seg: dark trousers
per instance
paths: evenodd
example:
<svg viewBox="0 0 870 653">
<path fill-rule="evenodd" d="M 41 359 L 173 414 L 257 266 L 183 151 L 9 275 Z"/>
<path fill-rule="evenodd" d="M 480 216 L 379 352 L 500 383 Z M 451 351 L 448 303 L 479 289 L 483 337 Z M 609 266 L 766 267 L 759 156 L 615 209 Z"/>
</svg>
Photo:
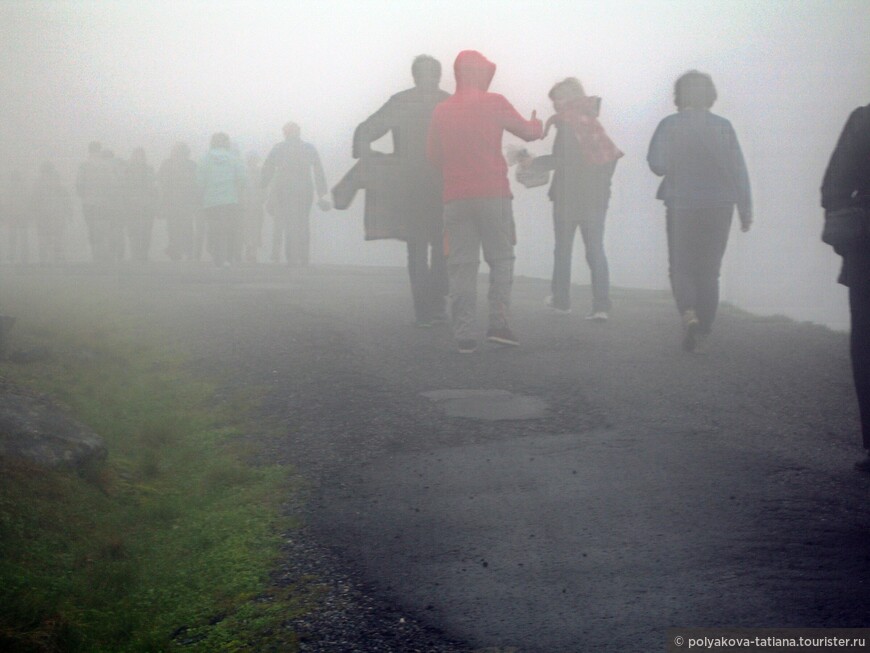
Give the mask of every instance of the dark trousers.
<svg viewBox="0 0 870 653">
<path fill-rule="evenodd" d="M 572 268 L 572 258 L 574 239 L 578 226 L 584 243 L 586 259 L 590 272 L 593 301 L 593 311 L 609 311 L 611 307 L 609 295 L 609 269 L 604 247 L 605 216 L 607 207 L 606 202 L 594 210 L 573 211 L 557 202 L 554 206 L 554 263 L 551 287 L 553 308 L 570 309 L 570 291 Z"/>
<path fill-rule="evenodd" d="M 288 266 L 307 266 L 310 262 L 310 229 L 309 218 L 312 206 L 312 200 L 308 199 L 291 200 L 288 205 L 278 210 L 274 216 L 273 227 L 273 241 L 272 258 L 273 262 L 281 262 L 282 249 Z"/>
<path fill-rule="evenodd" d="M 854 381 L 858 402 L 861 422 L 863 443 L 864 448 L 870 450 L 870 277 L 860 279 L 850 279 L 849 294 L 851 321 L 850 349 Z"/>
<path fill-rule="evenodd" d="M 448 279 L 444 246 L 443 223 L 439 220 L 415 231 L 409 236 L 407 242 L 408 270 L 416 320 L 420 322 L 428 322 L 436 318 L 444 318 L 446 309 L 446 298 L 448 290 Z"/>
<path fill-rule="evenodd" d="M 721 265 L 729 236 L 733 213 L 733 205 L 694 209 L 668 208 L 666 216 L 670 280 L 678 311 L 682 314 L 689 310 L 695 310 L 702 333 L 710 333 L 719 303 L 719 280 Z"/>
</svg>

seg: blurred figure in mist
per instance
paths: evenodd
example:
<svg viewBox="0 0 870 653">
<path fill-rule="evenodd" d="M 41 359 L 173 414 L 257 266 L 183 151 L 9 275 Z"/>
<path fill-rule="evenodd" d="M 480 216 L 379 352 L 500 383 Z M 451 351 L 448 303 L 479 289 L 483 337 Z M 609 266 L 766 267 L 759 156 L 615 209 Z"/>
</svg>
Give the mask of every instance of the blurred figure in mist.
<svg viewBox="0 0 870 653">
<path fill-rule="evenodd" d="M 443 242 L 443 220 L 442 185 L 440 173 L 426 158 L 426 145 L 429 126 L 435 106 L 450 95 L 439 88 L 442 64 L 432 57 L 422 54 L 414 59 L 411 68 L 414 87 L 393 95 L 385 104 L 356 128 L 353 140 L 353 158 L 364 158 L 373 155 L 371 144 L 390 132 L 398 177 L 396 184 L 396 210 L 401 212 L 407 247 L 408 270 L 417 327 L 428 327 L 434 322 L 446 322 L 446 299 L 448 283 Z"/>
<path fill-rule="evenodd" d="M 557 113 L 548 120 L 545 133 L 554 125 L 557 131 L 551 155 L 519 161 L 521 166 L 555 171 L 548 195 L 553 204 L 554 244 L 554 262 L 550 296 L 545 300 L 555 313 L 568 314 L 571 309 L 570 293 L 574 237 L 578 228 L 584 241 L 586 260 L 591 274 L 592 308 L 586 320 L 607 321 L 611 307 L 609 292 L 609 269 L 604 247 L 605 218 L 611 194 L 611 181 L 617 160 L 624 155 L 612 142 L 599 121 L 600 98 L 587 96 L 579 80 L 567 78 L 552 87 L 548 95 Z"/>
<path fill-rule="evenodd" d="M 259 182 L 262 177 L 261 158 L 254 152 L 250 152 L 247 158 L 246 165 L 246 174 L 247 180 L 244 198 L 243 227 L 244 261 L 251 263 L 257 263 L 257 253 L 262 245 L 262 234 L 264 219 L 264 205 L 265 195 L 262 186 Z"/>
<path fill-rule="evenodd" d="M 186 143 L 180 142 L 174 145 L 168 158 L 161 164 L 158 174 L 158 183 L 160 191 L 160 216 L 165 219 L 168 239 L 167 254 L 171 261 L 194 260 L 194 236 L 195 222 L 200 209 L 200 189 L 197 182 L 197 165 L 190 157 L 190 150 Z"/>
<path fill-rule="evenodd" d="M 863 445 L 869 456 L 855 464 L 857 470 L 870 473 L 870 234 L 865 226 L 863 239 L 847 250 L 836 252 L 844 258 L 838 282 L 848 287 L 851 320 L 850 351 L 861 422 Z M 830 211 L 842 209 L 855 204 L 864 208 L 866 218 L 870 213 L 870 105 L 854 110 L 845 124 L 825 172 L 821 189 L 821 204 L 824 209 Z"/>
<path fill-rule="evenodd" d="M 435 107 L 428 137 L 427 158 L 442 171 L 444 212 L 452 325 L 459 353 L 470 354 L 477 350 L 476 327 L 477 280 L 481 250 L 490 269 L 489 288 L 489 327 L 486 334 L 487 341 L 498 345 L 519 346 L 518 341 L 508 325 L 515 254 L 516 234 L 507 164 L 502 153 L 502 137 L 505 130 L 526 141 L 537 140 L 543 136 L 543 125 L 533 112 L 530 120 L 525 120 L 502 95 L 487 92 L 497 67 L 477 51 L 468 50 L 459 53 L 454 63 L 456 93 Z"/>
<path fill-rule="evenodd" d="M 241 204 L 245 183 L 245 172 L 244 165 L 236 152 L 232 149 L 230 140 L 227 134 L 219 132 L 214 134 L 211 138 L 209 150 L 200 160 L 197 170 L 197 178 L 201 193 L 202 208 L 206 225 L 207 248 L 216 266 L 230 266 L 233 245 L 232 240 L 241 219 Z"/>
<path fill-rule="evenodd" d="M 138 263 L 147 262 L 152 240 L 154 220 L 159 196 L 154 169 L 148 164 L 145 151 L 142 147 L 134 149 L 124 172 L 124 191 L 126 210 L 126 225 L 132 260 Z"/>
<path fill-rule="evenodd" d="M 65 262 L 67 224 L 72 220 L 72 205 L 70 193 L 62 183 L 58 172 L 52 163 L 47 162 L 42 165 L 32 190 L 31 202 L 36 226 L 39 261 L 44 264 Z"/>
<path fill-rule="evenodd" d="M 102 155 L 111 174 L 107 177 L 108 187 L 108 203 L 107 207 L 108 225 L 108 261 L 121 262 L 126 258 L 126 235 L 129 215 L 126 188 L 126 164 L 110 150 L 104 149 Z"/>
<path fill-rule="evenodd" d="M 318 205 L 323 211 L 331 208 L 330 200 L 326 196 L 328 189 L 325 175 L 318 152 L 313 145 L 302 141 L 300 126 L 291 122 L 282 127 L 285 140 L 273 146 L 263 165 L 261 185 L 266 191 L 266 209 L 273 218 L 272 262 L 280 262 L 283 254 L 289 267 L 306 266 L 310 263 L 310 232 L 309 217 L 314 198 L 315 188 L 319 198 Z"/>
<path fill-rule="evenodd" d="M 103 156 L 101 144 L 95 141 L 88 145 L 88 158 L 79 166 L 76 179 L 76 191 L 81 203 L 82 214 L 86 225 L 92 260 L 96 262 L 104 262 L 110 260 L 110 205 L 112 201 L 114 168 Z"/>
<path fill-rule="evenodd" d="M 736 134 L 730 122 L 709 110 L 718 98 L 711 76 L 692 70 L 677 78 L 674 88 L 674 99 L 678 112 L 663 119 L 659 124 L 650 143 L 647 159 L 652 172 L 663 177 L 656 196 L 665 203 L 670 280 L 677 307 L 682 319 L 682 347 L 686 352 L 704 353 L 719 303 L 719 275 L 736 204 L 742 231 L 749 231 L 753 219 L 749 176 Z"/>
<path fill-rule="evenodd" d="M 30 199 L 24 177 L 21 171 L 15 170 L 10 173 L 7 185 L 4 204 L 5 221 L 8 233 L 9 255 L 9 262 L 16 264 L 29 264 L 29 256 L 30 244 L 29 233 L 33 223 Z"/>
</svg>

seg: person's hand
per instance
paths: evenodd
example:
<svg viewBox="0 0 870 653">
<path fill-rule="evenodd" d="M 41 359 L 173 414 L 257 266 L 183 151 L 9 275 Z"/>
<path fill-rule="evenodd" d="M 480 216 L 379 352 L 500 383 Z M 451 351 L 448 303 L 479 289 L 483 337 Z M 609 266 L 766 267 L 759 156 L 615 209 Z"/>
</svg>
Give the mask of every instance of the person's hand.
<svg viewBox="0 0 870 653">
<path fill-rule="evenodd" d="M 318 207 L 321 211 L 328 212 L 333 208 L 333 204 L 331 200 L 325 195 L 319 199 L 317 203 Z"/>
<path fill-rule="evenodd" d="M 752 220 L 750 219 L 746 219 L 748 220 L 741 220 L 741 230 L 744 234 L 750 230 L 752 224 Z"/>
</svg>

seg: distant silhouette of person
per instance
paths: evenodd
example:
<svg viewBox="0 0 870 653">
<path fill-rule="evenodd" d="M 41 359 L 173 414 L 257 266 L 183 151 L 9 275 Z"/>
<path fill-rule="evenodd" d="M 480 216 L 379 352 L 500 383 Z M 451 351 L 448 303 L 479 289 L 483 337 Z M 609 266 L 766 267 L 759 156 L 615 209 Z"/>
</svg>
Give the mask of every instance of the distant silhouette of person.
<svg viewBox="0 0 870 653">
<path fill-rule="evenodd" d="M 579 226 L 584 243 L 586 259 L 591 273 L 592 309 L 586 319 L 606 322 L 611 306 L 609 291 L 609 269 L 604 247 L 605 219 L 611 193 L 611 181 L 617 161 L 623 154 L 613 143 L 598 120 L 600 98 L 587 96 L 577 78 L 568 78 L 553 86 L 548 94 L 556 112 L 547 122 L 547 130 L 554 125 L 557 131 L 551 154 L 521 161 L 522 166 L 555 171 L 548 195 L 553 204 L 554 242 L 554 261 L 551 290 L 547 303 L 555 312 L 566 314 L 571 311 L 570 288 L 574 237 Z"/>
<path fill-rule="evenodd" d="M 29 195 L 22 172 L 18 170 L 10 172 L 4 205 L 5 219 L 8 232 L 9 254 L 10 263 L 23 264 L 29 263 L 30 240 L 29 235 L 33 221 L 32 209 Z"/>
<path fill-rule="evenodd" d="M 261 185 L 266 191 L 266 209 L 273 218 L 273 239 L 272 262 L 281 262 L 282 252 L 289 266 L 307 266 L 310 261 L 310 232 L 309 217 L 316 189 L 319 207 L 327 211 L 331 205 L 326 196 L 328 189 L 325 175 L 318 152 L 313 145 L 302 141 L 300 126 L 291 122 L 282 127 L 285 139 L 273 147 L 263 164 Z"/>
<path fill-rule="evenodd" d="M 159 193 L 153 168 L 149 165 L 143 148 L 137 148 L 131 153 L 131 157 L 125 169 L 123 178 L 127 232 L 132 260 L 139 263 L 147 262 L 153 235 L 153 227 L 157 206 Z"/>
<path fill-rule="evenodd" d="M 838 282 L 848 286 L 851 321 L 850 351 L 861 422 L 863 445 L 869 456 L 855 464 L 857 470 L 870 473 L 870 236 L 865 233 L 862 241 L 846 251 L 837 251 L 844 258 Z M 821 189 L 821 204 L 825 210 L 837 210 L 855 203 L 862 207 L 870 214 L 870 105 L 854 110 L 845 124 L 825 172 Z"/>
<path fill-rule="evenodd" d="M 108 225 L 108 252 L 110 261 L 119 262 L 124 260 L 126 256 L 126 235 L 129 217 L 125 178 L 126 163 L 114 155 L 112 150 L 102 149 L 102 155 L 111 174 L 105 179 L 108 183 L 107 191 L 108 201 L 107 207 Z"/>
<path fill-rule="evenodd" d="M 252 263 L 257 262 L 257 253 L 262 245 L 262 234 L 264 219 L 264 191 L 261 185 L 262 169 L 260 156 L 253 152 L 248 155 L 246 163 L 246 174 L 248 182 L 245 188 L 244 203 L 243 234 L 244 256 L 245 261 Z"/>
<path fill-rule="evenodd" d="M 678 78 L 674 87 L 674 99 L 678 112 L 667 117 L 660 122 L 651 140 L 647 160 L 652 171 L 663 178 L 656 197 L 665 203 L 670 276 L 673 294 L 682 320 L 682 347 L 689 352 L 704 353 L 719 303 L 719 277 L 736 203 L 742 231 L 748 231 L 753 219 L 749 177 L 737 136 L 730 122 L 709 110 L 718 97 L 711 76 L 692 70 Z"/>
<path fill-rule="evenodd" d="M 169 157 L 161 164 L 158 174 L 158 182 L 160 190 L 160 214 L 166 221 L 168 241 L 167 254 L 171 261 L 194 260 L 194 231 L 196 219 L 200 210 L 200 191 L 197 181 L 197 165 L 190 157 L 190 150 L 186 143 L 179 142 L 173 146 Z"/>
<path fill-rule="evenodd" d="M 69 191 L 62 183 L 59 173 L 52 163 L 47 162 L 42 165 L 33 187 L 31 201 L 37 232 L 38 256 L 42 264 L 65 262 L 67 224 L 72 220 L 72 205 Z"/>
<path fill-rule="evenodd" d="M 395 94 L 384 105 L 357 127 L 353 140 L 353 158 L 364 158 L 372 156 L 371 144 L 387 134 L 391 133 L 396 173 L 394 207 L 401 215 L 403 234 L 407 244 L 408 268 L 417 326 L 423 327 L 446 320 L 446 298 L 448 283 L 443 243 L 443 220 L 442 185 L 439 171 L 426 158 L 426 148 L 429 126 L 435 105 L 449 97 L 448 93 L 440 89 L 441 64 L 431 56 L 420 55 L 412 63 L 413 88 Z"/>
<path fill-rule="evenodd" d="M 229 137 L 224 133 L 216 133 L 211 138 L 209 151 L 201 158 L 197 171 L 198 182 L 202 193 L 202 206 L 206 222 L 208 250 L 216 266 L 229 266 L 232 254 L 232 237 L 241 218 L 241 201 L 245 183 L 245 174 L 244 165 L 236 152 L 232 149 Z"/>
<path fill-rule="evenodd" d="M 76 179 L 76 191 L 81 203 L 82 214 L 87 228 L 92 260 L 96 262 L 105 262 L 111 258 L 110 247 L 110 226 L 111 212 L 110 205 L 113 201 L 114 183 L 113 177 L 116 172 L 112 165 L 103 155 L 101 144 L 95 141 L 88 145 L 88 158 L 79 166 Z"/>
<path fill-rule="evenodd" d="M 454 63 L 457 91 L 435 108 L 428 137 L 428 158 L 442 172 L 445 230 L 453 333 L 460 353 L 472 353 L 477 349 L 476 324 L 477 280 L 481 250 L 490 269 L 488 342 L 516 347 L 519 343 L 509 326 L 509 313 L 514 264 L 515 226 L 512 211 L 512 196 L 501 145 L 503 132 L 507 131 L 526 141 L 537 140 L 543 135 L 543 125 L 534 112 L 530 120 L 525 120 L 502 95 L 487 92 L 497 67 L 477 51 L 466 50 L 459 53 Z"/>
</svg>

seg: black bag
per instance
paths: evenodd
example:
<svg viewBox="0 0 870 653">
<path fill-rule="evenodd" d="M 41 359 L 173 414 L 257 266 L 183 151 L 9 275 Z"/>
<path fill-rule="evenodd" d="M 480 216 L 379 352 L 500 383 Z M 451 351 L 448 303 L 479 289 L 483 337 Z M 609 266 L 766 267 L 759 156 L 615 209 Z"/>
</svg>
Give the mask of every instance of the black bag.
<svg viewBox="0 0 870 653">
<path fill-rule="evenodd" d="M 825 217 L 824 226 L 821 238 L 823 242 L 833 247 L 836 252 L 841 254 L 856 248 L 862 244 L 870 232 L 867 223 L 868 217 L 865 209 L 855 204 L 838 209 L 825 211 Z"/>
</svg>

